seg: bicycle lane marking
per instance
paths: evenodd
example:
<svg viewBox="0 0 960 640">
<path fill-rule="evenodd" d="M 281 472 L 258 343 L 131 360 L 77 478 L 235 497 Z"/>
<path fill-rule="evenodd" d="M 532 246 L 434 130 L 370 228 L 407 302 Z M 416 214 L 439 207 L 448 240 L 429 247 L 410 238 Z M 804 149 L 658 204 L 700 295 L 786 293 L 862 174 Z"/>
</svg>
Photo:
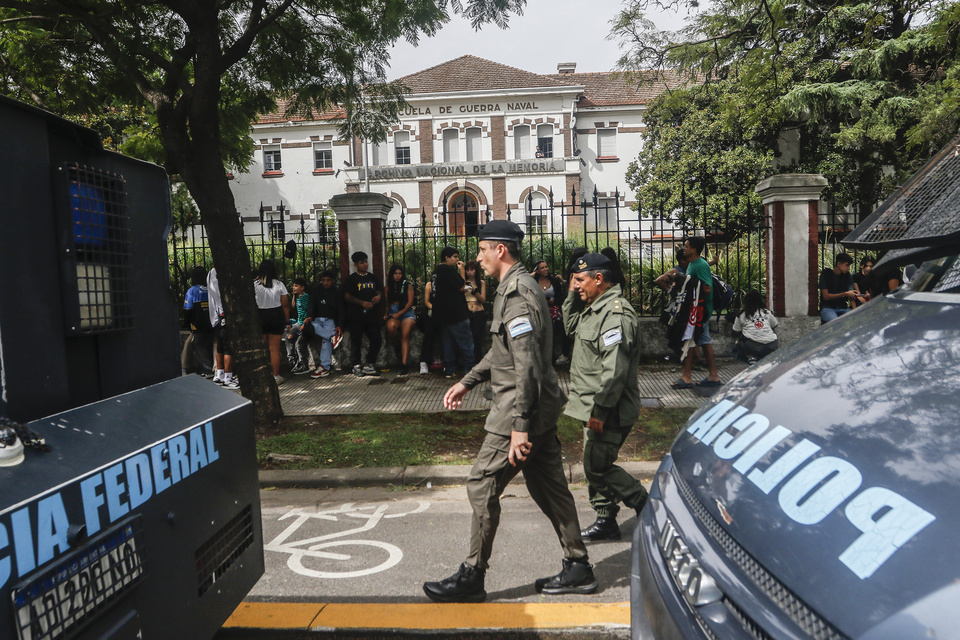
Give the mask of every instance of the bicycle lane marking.
<svg viewBox="0 0 960 640">
<path fill-rule="evenodd" d="M 322 579 L 339 579 L 360 577 L 387 570 L 400 562 L 404 556 L 402 550 L 388 542 L 353 538 L 346 540 L 338 539 L 372 530 L 384 518 L 396 518 L 423 512 L 429 508 L 429 502 L 416 500 L 417 506 L 412 510 L 401 513 L 385 514 L 391 506 L 386 504 L 358 506 L 354 503 L 345 503 L 338 507 L 313 512 L 302 508 L 295 508 L 280 517 L 278 521 L 294 518 L 293 522 L 272 540 L 264 545 L 264 550 L 290 554 L 286 565 L 294 572 L 304 576 Z M 374 566 L 351 570 L 327 570 L 309 567 L 304 564 L 305 558 L 312 562 L 333 561 L 347 562 L 358 555 L 325 551 L 332 547 L 340 548 L 349 546 L 374 547 L 386 552 L 386 559 Z M 308 522 L 328 521 L 339 522 L 341 516 L 346 518 L 365 519 L 365 523 L 355 528 L 291 541 L 287 541 Z M 369 560 L 369 548 L 362 557 Z"/>
</svg>

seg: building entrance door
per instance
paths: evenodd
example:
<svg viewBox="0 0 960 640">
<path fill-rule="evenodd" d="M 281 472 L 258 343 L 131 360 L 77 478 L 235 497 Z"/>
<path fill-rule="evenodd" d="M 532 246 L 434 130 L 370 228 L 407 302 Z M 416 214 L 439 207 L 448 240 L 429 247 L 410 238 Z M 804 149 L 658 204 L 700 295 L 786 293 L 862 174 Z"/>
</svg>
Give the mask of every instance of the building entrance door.
<svg viewBox="0 0 960 640">
<path fill-rule="evenodd" d="M 450 201 L 448 215 L 448 231 L 454 235 L 473 237 L 478 236 L 479 212 L 478 201 L 474 195 L 468 192 L 458 192 Z"/>
</svg>

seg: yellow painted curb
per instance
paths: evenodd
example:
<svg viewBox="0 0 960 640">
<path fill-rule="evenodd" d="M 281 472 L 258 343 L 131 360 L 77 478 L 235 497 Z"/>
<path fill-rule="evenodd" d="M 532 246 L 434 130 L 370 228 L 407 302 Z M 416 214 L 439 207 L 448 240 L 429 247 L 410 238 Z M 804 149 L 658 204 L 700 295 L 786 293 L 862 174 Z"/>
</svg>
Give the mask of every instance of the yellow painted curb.
<svg viewBox="0 0 960 640">
<path fill-rule="evenodd" d="M 599 627 L 630 627 L 630 603 L 514 603 L 449 604 L 429 603 L 399 604 L 365 603 L 267 603 L 243 602 L 223 626 L 230 628 L 303 629 L 415 629 L 427 630 L 448 629 L 545 629 Z"/>
</svg>

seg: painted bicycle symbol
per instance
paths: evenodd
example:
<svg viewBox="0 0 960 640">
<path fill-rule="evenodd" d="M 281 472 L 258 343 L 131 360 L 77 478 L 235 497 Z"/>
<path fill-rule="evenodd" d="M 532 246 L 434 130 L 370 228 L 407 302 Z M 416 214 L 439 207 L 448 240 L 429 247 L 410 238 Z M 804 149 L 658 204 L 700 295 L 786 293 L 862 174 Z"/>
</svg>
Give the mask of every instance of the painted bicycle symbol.
<svg viewBox="0 0 960 640">
<path fill-rule="evenodd" d="M 387 542 L 352 538 L 341 539 L 371 530 L 384 518 L 397 518 L 425 511 L 429 506 L 429 502 L 413 501 L 417 505 L 413 510 L 397 513 L 385 513 L 391 507 L 386 504 L 356 506 L 356 503 L 346 503 L 336 508 L 320 511 L 312 511 L 301 508 L 294 508 L 278 519 L 282 521 L 293 518 L 293 522 L 280 534 L 264 546 L 265 550 L 290 554 L 286 562 L 290 569 L 299 574 L 319 578 L 353 578 L 384 571 L 398 564 L 403 556 L 401 549 Z M 307 522 L 319 520 L 338 522 L 341 517 L 345 519 L 352 518 L 366 521 L 355 528 L 290 542 L 286 541 Z M 383 556 L 384 551 L 387 558 L 378 564 L 355 570 L 338 571 L 334 569 L 326 570 L 313 567 L 326 567 L 333 561 L 345 562 L 355 558 L 376 562 Z M 352 554 L 337 552 L 351 546 L 364 548 L 360 550 L 354 549 Z M 375 555 L 371 556 L 369 546 L 378 549 Z M 334 547 L 339 551 L 329 551 Z"/>
</svg>

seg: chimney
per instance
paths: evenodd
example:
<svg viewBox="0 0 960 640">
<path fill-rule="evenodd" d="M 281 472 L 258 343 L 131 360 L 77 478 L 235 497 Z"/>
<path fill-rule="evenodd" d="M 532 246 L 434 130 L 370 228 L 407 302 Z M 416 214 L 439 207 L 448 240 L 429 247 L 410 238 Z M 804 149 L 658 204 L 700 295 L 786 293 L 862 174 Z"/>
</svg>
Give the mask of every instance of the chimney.
<svg viewBox="0 0 960 640">
<path fill-rule="evenodd" d="M 571 74 L 575 73 L 577 64 L 576 62 L 562 62 L 557 65 L 558 73 L 561 74 Z"/>
</svg>

